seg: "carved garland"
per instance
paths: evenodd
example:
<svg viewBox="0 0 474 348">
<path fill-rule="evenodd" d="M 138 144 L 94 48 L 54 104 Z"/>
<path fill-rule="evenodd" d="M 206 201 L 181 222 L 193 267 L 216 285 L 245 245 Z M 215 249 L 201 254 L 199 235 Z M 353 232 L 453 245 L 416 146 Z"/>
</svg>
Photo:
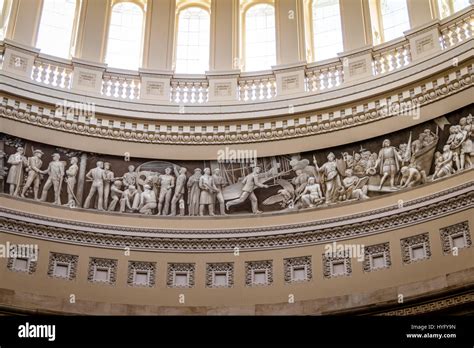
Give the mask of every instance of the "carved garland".
<svg viewBox="0 0 474 348">
<path fill-rule="evenodd" d="M 18 220 L 7 217 L 0 217 L 0 230 L 9 233 L 24 235 L 37 238 L 60 241 L 60 242 L 121 249 L 125 247 L 161 251 L 195 252 L 200 251 L 213 252 L 232 251 L 236 247 L 248 250 L 255 250 L 274 249 L 298 246 L 319 244 L 383 232 L 422 222 L 468 209 L 474 207 L 474 190 L 460 195 L 421 207 L 415 208 L 405 212 L 366 221 L 349 223 L 343 226 L 317 229 L 301 232 L 288 233 L 279 235 L 255 236 L 250 237 L 192 238 L 146 237 L 93 232 L 82 230 L 77 231 L 63 227 L 58 227 Z M 246 233 L 259 231 L 246 230 Z"/>
<path fill-rule="evenodd" d="M 249 130 L 244 130 L 241 124 L 231 125 L 236 131 L 231 131 L 228 125 L 224 131 L 220 131 L 214 126 L 208 126 L 204 132 L 195 132 L 193 126 L 189 125 L 179 126 L 179 130 L 171 131 L 173 127 L 169 126 L 164 129 L 151 124 L 137 124 L 131 129 L 114 128 L 109 119 L 101 118 L 95 118 L 93 123 L 88 119 L 83 121 L 53 117 L 45 113 L 43 107 L 26 104 L 4 97 L 0 109 L 0 117 L 7 118 L 47 128 L 78 134 L 116 140 L 150 143 L 185 144 L 220 144 L 243 143 L 270 141 L 301 137 L 330 132 L 363 124 L 391 116 L 398 115 L 398 109 L 392 109 L 389 115 L 383 107 L 392 103 L 390 97 L 384 99 L 381 104 L 380 98 L 352 108 L 351 114 L 346 115 L 346 109 L 339 110 L 341 117 L 328 116 L 328 118 L 322 116 L 301 118 L 297 117 L 280 122 L 271 122 L 271 128 L 266 128 L 264 123 L 257 124 L 258 128 L 254 129 L 254 124 L 243 125 Z M 466 67 L 459 67 L 455 70 L 445 72 L 444 76 L 400 92 L 396 101 L 411 104 L 414 108 L 431 103 L 463 90 L 472 86 L 473 64 Z M 452 75 L 456 76 L 454 80 L 449 80 Z M 212 131 L 206 134 L 206 130 Z"/>
</svg>

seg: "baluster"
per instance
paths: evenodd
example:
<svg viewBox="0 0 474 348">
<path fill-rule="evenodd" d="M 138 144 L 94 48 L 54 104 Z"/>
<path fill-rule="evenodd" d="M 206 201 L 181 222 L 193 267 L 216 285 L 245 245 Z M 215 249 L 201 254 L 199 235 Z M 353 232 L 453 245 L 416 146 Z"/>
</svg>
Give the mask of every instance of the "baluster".
<svg viewBox="0 0 474 348">
<path fill-rule="evenodd" d="M 203 84 L 203 94 L 202 92 L 203 103 L 207 103 L 208 101 L 209 89 L 209 85 L 207 81 L 206 80 Z"/>
<path fill-rule="evenodd" d="M 245 98 L 245 81 L 241 80 L 239 80 L 239 100 L 243 101 L 247 100 Z"/>
<path fill-rule="evenodd" d="M 271 98 L 275 98 L 277 94 L 276 85 L 276 79 L 272 77 L 270 80 L 270 92 Z"/>
<path fill-rule="evenodd" d="M 40 74 L 41 63 L 39 61 L 35 61 L 34 64 L 32 74 L 32 79 L 37 82 Z"/>
<path fill-rule="evenodd" d="M 134 80 L 133 83 L 133 91 L 134 99 L 140 99 L 140 89 L 141 85 L 139 80 Z"/>
<path fill-rule="evenodd" d="M 171 94 L 170 99 L 171 97 L 171 102 L 176 102 L 177 96 L 177 82 L 175 81 L 171 81 L 171 90 L 170 92 Z"/>
</svg>

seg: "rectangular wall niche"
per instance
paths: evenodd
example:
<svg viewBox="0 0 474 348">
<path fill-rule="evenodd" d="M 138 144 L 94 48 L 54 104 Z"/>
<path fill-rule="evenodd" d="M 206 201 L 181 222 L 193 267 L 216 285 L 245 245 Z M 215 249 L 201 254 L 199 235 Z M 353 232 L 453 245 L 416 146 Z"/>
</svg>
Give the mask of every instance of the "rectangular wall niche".
<svg viewBox="0 0 474 348">
<path fill-rule="evenodd" d="M 90 258 L 89 267 L 88 278 L 89 282 L 106 284 L 113 285 L 116 283 L 117 267 L 118 261 L 114 259 Z"/>
<path fill-rule="evenodd" d="M 284 259 L 284 275 L 286 283 L 293 283 L 310 281 L 312 277 L 311 256 L 306 256 L 302 257 Z"/>
<path fill-rule="evenodd" d="M 325 278 L 330 278 L 350 275 L 352 273 L 351 262 L 349 255 L 345 256 L 337 257 L 325 254 L 322 255 L 323 265 L 323 274 Z"/>
<path fill-rule="evenodd" d="M 49 259 L 48 272 L 48 276 L 55 278 L 65 279 L 70 280 L 75 280 L 76 276 L 78 261 L 79 256 L 60 253 L 51 252 Z"/>
<path fill-rule="evenodd" d="M 194 287 L 195 283 L 195 263 L 172 263 L 168 265 L 167 280 L 167 286 L 175 288 L 190 288 Z"/>
<path fill-rule="evenodd" d="M 389 242 L 379 244 L 367 246 L 364 247 L 364 255 L 363 268 L 364 272 L 369 272 L 389 268 L 391 265 L 390 251 Z"/>
<path fill-rule="evenodd" d="M 268 286 L 272 284 L 273 280 L 273 269 L 271 260 L 264 260 L 260 261 L 253 261 L 245 262 L 246 280 L 246 286 Z"/>
<path fill-rule="evenodd" d="M 402 259 L 404 264 L 409 264 L 411 263 L 428 259 L 431 257 L 431 253 L 428 233 L 423 233 L 421 234 L 405 238 L 401 240 L 401 245 Z"/>
<path fill-rule="evenodd" d="M 129 286 L 142 287 L 152 287 L 155 285 L 156 269 L 156 262 L 130 261 L 128 264 L 128 272 L 127 283 Z"/>
<path fill-rule="evenodd" d="M 37 261 L 30 258 L 24 257 L 17 257 L 15 258 L 9 258 L 7 263 L 7 267 L 10 271 L 21 272 L 29 274 L 31 274 L 35 273 L 37 266 Z"/>
<path fill-rule="evenodd" d="M 468 221 L 463 221 L 463 222 L 448 226 L 440 229 L 440 233 L 443 251 L 444 255 L 453 254 L 457 250 L 467 248 L 472 246 L 472 241 L 471 239 Z"/>
<path fill-rule="evenodd" d="M 209 263 L 206 267 L 206 287 L 213 288 L 227 288 L 233 286 L 234 270 L 233 263 Z"/>
</svg>

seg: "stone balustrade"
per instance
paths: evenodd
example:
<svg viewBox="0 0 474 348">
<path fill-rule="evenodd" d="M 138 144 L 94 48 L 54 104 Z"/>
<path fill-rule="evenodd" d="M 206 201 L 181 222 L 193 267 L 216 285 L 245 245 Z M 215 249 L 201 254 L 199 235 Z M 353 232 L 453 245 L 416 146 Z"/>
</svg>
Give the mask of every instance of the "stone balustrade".
<svg viewBox="0 0 474 348">
<path fill-rule="evenodd" d="M 146 69 L 131 71 L 109 68 L 104 64 L 75 60 L 67 60 L 44 55 L 37 49 L 18 44 L 9 40 L 0 43 L 0 60 L 5 57 L 8 63 L 2 65 L 2 70 L 16 74 L 42 85 L 61 90 L 72 90 L 76 92 L 86 92 L 90 95 L 117 100 L 143 102 L 161 105 L 200 105 L 218 102 L 226 104 L 263 102 L 274 99 L 284 99 L 288 96 L 316 95 L 326 90 L 341 87 L 352 81 L 363 80 L 402 69 L 409 65 L 414 61 L 431 57 L 443 50 L 447 50 L 472 38 L 474 18 L 474 5 L 441 21 L 436 20 L 405 32 L 405 36 L 377 46 L 369 46 L 353 51 L 341 53 L 338 57 L 321 62 L 311 63 L 302 62 L 291 66 L 275 66 L 269 71 L 250 73 L 245 73 L 238 70 L 227 72 L 210 72 L 205 75 L 176 75 L 171 71 L 154 71 Z"/>
</svg>

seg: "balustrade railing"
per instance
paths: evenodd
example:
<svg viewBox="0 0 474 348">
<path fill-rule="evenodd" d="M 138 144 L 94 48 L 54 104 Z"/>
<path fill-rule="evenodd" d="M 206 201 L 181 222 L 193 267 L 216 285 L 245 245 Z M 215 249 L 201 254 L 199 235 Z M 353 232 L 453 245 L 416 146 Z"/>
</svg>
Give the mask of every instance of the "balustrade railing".
<svg viewBox="0 0 474 348">
<path fill-rule="evenodd" d="M 407 39 L 401 39 L 403 40 L 398 40 L 392 44 L 388 45 L 382 45 L 382 47 L 374 49 L 373 54 L 373 71 L 375 75 L 378 75 L 393 71 L 404 67 L 411 63 L 412 60 L 411 57 L 410 45 Z"/>
<path fill-rule="evenodd" d="M 306 78 L 306 91 L 311 92 L 316 92 L 331 88 L 338 87 L 343 83 L 344 77 L 343 69 L 343 65 L 338 59 L 335 63 L 331 63 L 321 66 L 308 67 L 305 72 Z"/>
<path fill-rule="evenodd" d="M 174 103 L 181 104 L 202 104 L 208 102 L 208 98 L 209 84 L 206 78 L 202 79 L 191 80 L 181 79 L 172 79 L 170 85 L 170 101 Z"/>
<path fill-rule="evenodd" d="M 163 78 L 163 75 L 146 72 L 147 79 L 155 79 L 155 88 L 161 91 L 159 102 L 178 104 L 205 104 L 209 102 L 211 93 L 210 88 L 209 77 L 205 75 L 200 76 L 171 76 Z M 315 94 L 341 86 L 349 80 L 344 75 L 347 65 L 343 64 L 351 57 L 347 55 L 322 62 L 303 65 L 300 69 L 304 69 L 304 87 L 297 91 Z M 278 74 L 288 72 L 284 69 L 259 73 L 244 73 L 237 75 L 237 82 L 227 101 L 254 102 L 270 100 L 277 97 L 277 89 Z M 141 72 L 127 71 L 116 69 L 104 69 L 98 76 L 101 86 L 97 89 L 103 97 L 114 99 L 136 101 L 141 100 L 143 77 Z M 74 72 L 74 67 L 70 60 L 60 59 L 35 52 L 31 52 L 32 61 L 31 79 L 38 83 L 60 89 L 71 89 Z M 382 75 L 405 67 L 411 64 L 412 60 L 410 42 L 406 36 L 367 50 L 364 54 L 371 55 L 373 75 Z M 435 29 L 439 31 L 439 45 L 442 50 L 446 50 L 473 37 L 474 19 L 474 12 L 472 7 L 443 20 L 435 22 L 427 30 Z M 8 47 L 6 39 L 5 43 L 0 40 L 0 65 L 3 69 L 8 70 L 3 66 L 4 50 Z M 235 72 L 228 79 L 235 84 Z M 22 53 L 28 52 L 27 48 L 21 47 Z M 154 99 L 147 96 L 148 101 Z M 228 78 L 223 74 L 222 79 Z"/>
<path fill-rule="evenodd" d="M 31 77 L 34 81 L 47 85 L 63 89 L 70 89 L 72 80 L 73 70 L 72 65 L 66 63 L 62 63 L 54 60 L 46 59 L 38 56 L 33 65 Z"/>
<path fill-rule="evenodd" d="M 274 74 L 267 74 L 269 75 L 246 77 L 241 77 L 238 81 L 238 99 L 242 101 L 262 101 L 274 98 L 276 97 L 276 80 Z"/>
<path fill-rule="evenodd" d="M 103 76 L 102 83 L 102 87 L 101 94 L 111 98 L 133 100 L 139 99 L 140 95 L 140 75 L 130 75 L 118 73 L 105 72 Z"/>
</svg>

